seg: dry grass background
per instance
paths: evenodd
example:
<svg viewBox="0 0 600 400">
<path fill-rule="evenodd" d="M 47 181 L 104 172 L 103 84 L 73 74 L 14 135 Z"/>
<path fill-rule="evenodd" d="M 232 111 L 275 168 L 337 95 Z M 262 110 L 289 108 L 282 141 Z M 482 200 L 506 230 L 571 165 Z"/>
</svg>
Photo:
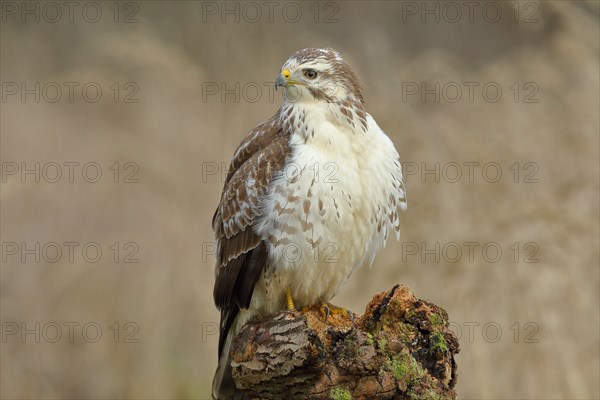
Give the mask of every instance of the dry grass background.
<svg viewBox="0 0 600 400">
<path fill-rule="evenodd" d="M 12 255 L 1 266 L 1 315 L 3 324 L 10 323 L 96 322 L 104 329 L 98 343 L 85 343 L 78 330 L 72 343 L 64 336 L 57 344 L 9 335 L 1 344 L 1 397 L 8 399 L 142 399 L 207 398 L 216 360 L 217 335 L 207 333 L 219 320 L 212 301 L 213 267 L 211 256 L 203 263 L 203 244 L 212 242 L 210 220 L 222 186 L 220 177 L 201 175 L 207 163 L 226 163 L 247 130 L 276 111 L 281 97 L 252 102 L 212 96 L 203 101 L 203 82 L 271 83 L 288 55 L 302 47 L 335 47 L 355 67 L 362 81 L 368 109 L 392 139 L 406 163 L 497 162 L 504 168 L 500 182 L 486 183 L 480 175 L 454 183 L 408 176 L 409 210 L 401 217 L 404 243 L 495 242 L 503 246 L 503 259 L 496 263 L 486 262 L 478 251 L 471 263 L 464 254 L 457 262 L 402 256 L 402 245 L 391 241 L 372 266 L 356 272 L 333 302 L 360 312 L 373 294 L 404 282 L 419 296 L 442 306 L 462 329 L 458 392 L 462 399 L 599 399 L 599 201 L 599 11 L 598 2 L 534 1 L 539 23 L 517 25 L 508 16 L 510 3 L 502 3 L 505 16 L 497 23 L 487 23 L 479 15 L 473 23 L 420 22 L 416 16 L 403 23 L 402 2 L 339 2 L 338 23 L 314 23 L 307 3 L 300 5 L 305 15 L 295 24 L 276 16 L 274 23 L 222 22 L 216 16 L 203 23 L 201 2 L 139 2 L 138 24 L 114 24 L 107 3 L 100 3 L 106 15 L 98 22 L 23 23 L 11 16 L 1 27 L 1 79 L 5 82 L 99 82 L 107 94 L 95 105 L 82 100 L 38 103 L 11 98 L 1 104 L 2 162 L 99 162 L 105 175 L 94 185 L 77 177 L 75 183 L 21 183 L 17 176 L 1 183 L 2 242 L 98 242 L 105 252 L 98 263 L 87 263 L 77 252 L 73 264 L 64 257 L 57 263 L 22 261 Z M 474 102 L 420 101 L 417 95 L 402 103 L 402 82 L 465 82 L 500 83 L 504 95 L 498 103 L 487 103 L 477 90 Z M 114 103 L 107 88 L 114 82 L 136 82 L 140 89 L 137 104 Z M 139 244 L 138 264 L 114 263 L 108 245 L 130 241 Z M 109 325 L 131 321 L 139 325 L 138 343 L 114 343 Z M 109 164 L 137 162 L 139 183 L 113 183 Z M 509 85 L 533 81 L 539 86 L 538 103 L 513 102 Z M 514 262 L 508 246 L 514 243 L 537 242 L 539 263 Z M 538 183 L 513 183 L 510 164 L 536 162 Z M 495 344 L 484 339 L 481 327 L 490 321 L 502 327 L 502 337 Z M 536 323 L 538 343 L 524 343 L 526 322 Z M 520 336 L 515 342 L 510 326 L 520 323 Z M 470 341 L 467 324 L 479 322 Z"/>
</svg>

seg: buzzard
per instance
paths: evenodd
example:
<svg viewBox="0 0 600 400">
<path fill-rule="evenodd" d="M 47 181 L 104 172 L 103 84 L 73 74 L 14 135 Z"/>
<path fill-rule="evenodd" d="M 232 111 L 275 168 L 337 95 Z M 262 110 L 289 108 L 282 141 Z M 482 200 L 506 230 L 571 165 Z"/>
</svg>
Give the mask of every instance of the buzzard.
<svg viewBox="0 0 600 400">
<path fill-rule="evenodd" d="M 367 112 L 357 76 L 336 50 L 310 48 L 297 51 L 283 65 L 275 83 L 276 87 L 283 87 L 284 103 L 273 117 L 255 127 L 237 148 L 229 167 L 221 197 L 212 221 L 218 247 L 215 272 L 214 301 L 221 314 L 219 345 L 219 363 L 213 382 L 213 399 L 242 398 L 232 381 L 229 350 L 232 338 L 252 316 L 276 312 L 286 309 L 295 310 L 314 305 L 322 305 L 326 313 L 336 308 L 328 304 L 357 266 L 372 262 L 378 250 L 385 245 L 389 233 L 394 231 L 399 239 L 399 210 L 406 210 L 406 197 L 399 155 L 391 141 Z"/>
</svg>

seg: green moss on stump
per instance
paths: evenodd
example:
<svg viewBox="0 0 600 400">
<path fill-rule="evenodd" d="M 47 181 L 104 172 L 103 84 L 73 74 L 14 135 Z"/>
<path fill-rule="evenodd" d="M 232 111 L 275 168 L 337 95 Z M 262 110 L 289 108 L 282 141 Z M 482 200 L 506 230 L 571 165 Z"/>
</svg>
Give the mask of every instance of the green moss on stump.
<svg viewBox="0 0 600 400">
<path fill-rule="evenodd" d="M 334 388 L 332 389 L 331 389 L 329 397 L 333 400 L 351 400 L 352 396 L 350 392 L 346 389 L 342 388 Z"/>
</svg>

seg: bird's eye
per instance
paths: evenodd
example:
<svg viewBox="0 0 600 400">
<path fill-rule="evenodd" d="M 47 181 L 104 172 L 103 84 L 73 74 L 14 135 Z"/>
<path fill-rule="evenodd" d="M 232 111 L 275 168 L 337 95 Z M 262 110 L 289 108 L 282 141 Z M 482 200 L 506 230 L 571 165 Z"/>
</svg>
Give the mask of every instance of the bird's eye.
<svg viewBox="0 0 600 400">
<path fill-rule="evenodd" d="M 313 80 L 317 77 L 317 73 L 316 71 L 311 69 L 308 69 L 304 71 L 304 76 L 307 78 L 311 80 Z"/>
</svg>

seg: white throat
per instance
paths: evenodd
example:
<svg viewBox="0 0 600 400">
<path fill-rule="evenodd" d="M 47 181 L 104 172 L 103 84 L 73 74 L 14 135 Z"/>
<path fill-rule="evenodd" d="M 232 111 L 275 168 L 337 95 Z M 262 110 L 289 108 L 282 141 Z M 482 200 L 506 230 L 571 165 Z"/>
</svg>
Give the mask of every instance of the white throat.
<svg viewBox="0 0 600 400">
<path fill-rule="evenodd" d="M 359 103 L 354 100 L 347 99 L 339 102 L 314 101 L 305 101 L 293 103 L 286 102 L 281 111 L 281 121 L 285 130 L 301 138 L 305 141 L 314 140 L 330 143 L 341 135 L 353 137 L 357 135 L 366 134 L 367 130 L 367 114 Z"/>
</svg>

